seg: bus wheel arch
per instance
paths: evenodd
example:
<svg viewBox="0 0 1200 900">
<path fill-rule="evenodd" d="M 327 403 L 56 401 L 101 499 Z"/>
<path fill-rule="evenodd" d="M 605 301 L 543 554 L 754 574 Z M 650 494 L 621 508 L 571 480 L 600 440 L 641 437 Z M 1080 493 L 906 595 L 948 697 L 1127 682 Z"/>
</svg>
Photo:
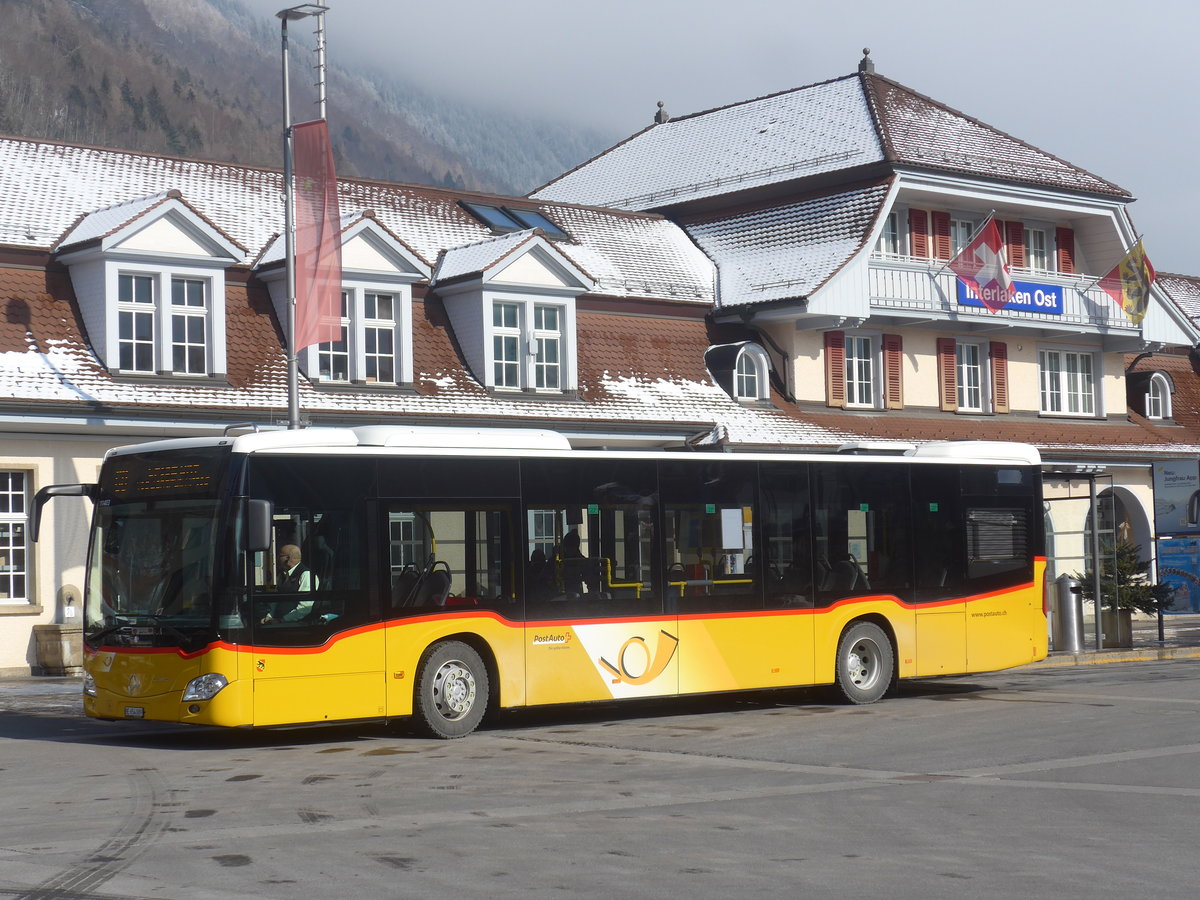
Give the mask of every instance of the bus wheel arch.
<svg viewBox="0 0 1200 900">
<path fill-rule="evenodd" d="M 887 695 L 895 685 L 897 677 L 895 636 L 887 620 L 881 617 L 869 616 L 848 622 L 839 638 L 835 662 L 834 684 L 842 698 L 849 703 L 861 705 L 873 703 Z"/>
<path fill-rule="evenodd" d="M 473 642 L 454 636 L 434 642 L 425 651 L 418 666 L 414 689 L 414 718 L 418 729 L 427 736 L 444 739 L 462 738 L 476 729 L 491 704 L 494 684 L 494 659 L 490 665 L 485 660 L 491 653 L 480 653 Z"/>
</svg>

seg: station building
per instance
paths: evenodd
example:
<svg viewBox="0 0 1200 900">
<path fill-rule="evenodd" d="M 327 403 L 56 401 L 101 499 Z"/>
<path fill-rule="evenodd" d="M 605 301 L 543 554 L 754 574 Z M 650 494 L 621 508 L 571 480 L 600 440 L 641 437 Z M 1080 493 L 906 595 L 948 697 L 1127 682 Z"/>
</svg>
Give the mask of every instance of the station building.
<svg viewBox="0 0 1200 900">
<path fill-rule="evenodd" d="M 1154 550 L 1154 465 L 1200 452 L 1200 400 L 1189 350 L 1200 343 L 1200 290 L 1184 276 L 1163 277 L 1136 325 L 1095 284 L 1135 243 L 1128 191 L 879 75 L 868 58 L 849 76 L 675 119 L 660 111 L 650 127 L 523 198 L 354 179 L 339 180 L 343 274 L 342 340 L 302 350 L 299 402 L 306 422 L 317 425 L 417 424 L 536 427 L 559 431 L 573 447 L 836 451 L 954 439 L 1016 440 L 1035 444 L 1043 454 L 1054 572 L 1081 569 L 1089 523 Z M 223 433 L 244 423 L 283 425 L 287 415 L 281 173 L 275 170 L 52 142 L 0 138 L 0 620 L 0 674 L 39 670 L 39 636 L 78 623 L 89 510 L 81 498 L 48 505 L 40 543 L 28 541 L 32 495 L 46 484 L 93 481 L 106 449 L 147 439 Z M 994 313 L 971 300 L 946 264 L 990 213 L 1000 222 L 1020 299 Z"/>
</svg>

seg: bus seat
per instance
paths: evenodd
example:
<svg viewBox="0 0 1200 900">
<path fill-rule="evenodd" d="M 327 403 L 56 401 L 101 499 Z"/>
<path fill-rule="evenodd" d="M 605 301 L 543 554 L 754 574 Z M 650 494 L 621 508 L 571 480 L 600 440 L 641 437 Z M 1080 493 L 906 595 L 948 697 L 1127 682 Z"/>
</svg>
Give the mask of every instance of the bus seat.
<svg viewBox="0 0 1200 900">
<path fill-rule="evenodd" d="M 412 566 L 406 566 L 398 575 L 394 575 L 392 579 L 392 608 L 399 608 L 407 605 L 414 592 L 419 580 L 419 575 Z"/>
<path fill-rule="evenodd" d="M 423 579 L 417 593 L 416 606 L 445 606 L 451 587 L 451 578 L 447 572 L 438 570 L 431 573 Z"/>
</svg>

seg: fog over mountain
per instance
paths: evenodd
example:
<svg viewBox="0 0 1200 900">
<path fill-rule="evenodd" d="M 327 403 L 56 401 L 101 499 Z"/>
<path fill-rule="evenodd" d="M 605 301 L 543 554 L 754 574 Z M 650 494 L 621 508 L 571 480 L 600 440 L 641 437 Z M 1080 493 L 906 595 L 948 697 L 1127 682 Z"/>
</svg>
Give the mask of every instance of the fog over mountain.
<svg viewBox="0 0 1200 900">
<path fill-rule="evenodd" d="M 278 20 L 233 0 L 0 0 L 7 28 L 0 32 L 0 133 L 276 167 L 282 164 L 281 46 Z M 338 168 L 341 174 L 521 194 L 609 144 L 612 136 L 527 115 L 490 110 L 451 95 L 441 95 L 343 51 L 329 54 L 329 119 Z M 293 23 L 291 37 L 293 117 L 296 122 L 315 115 L 312 21 Z"/>
</svg>

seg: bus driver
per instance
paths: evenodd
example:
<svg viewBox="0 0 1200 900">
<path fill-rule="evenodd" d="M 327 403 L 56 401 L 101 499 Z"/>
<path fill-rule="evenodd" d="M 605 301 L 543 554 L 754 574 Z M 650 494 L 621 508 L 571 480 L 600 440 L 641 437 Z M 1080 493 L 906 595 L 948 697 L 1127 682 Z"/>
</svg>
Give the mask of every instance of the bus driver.
<svg viewBox="0 0 1200 900">
<path fill-rule="evenodd" d="M 287 544 L 280 547 L 277 585 L 276 590 L 280 593 L 309 593 L 317 587 L 317 578 L 303 562 L 300 549 L 297 545 Z M 261 624 L 269 624 L 276 621 L 293 622 L 303 619 L 311 612 L 314 601 L 310 598 L 295 602 L 290 609 L 281 612 L 282 607 L 277 604 L 275 613 L 269 612 L 261 619 Z"/>
</svg>

